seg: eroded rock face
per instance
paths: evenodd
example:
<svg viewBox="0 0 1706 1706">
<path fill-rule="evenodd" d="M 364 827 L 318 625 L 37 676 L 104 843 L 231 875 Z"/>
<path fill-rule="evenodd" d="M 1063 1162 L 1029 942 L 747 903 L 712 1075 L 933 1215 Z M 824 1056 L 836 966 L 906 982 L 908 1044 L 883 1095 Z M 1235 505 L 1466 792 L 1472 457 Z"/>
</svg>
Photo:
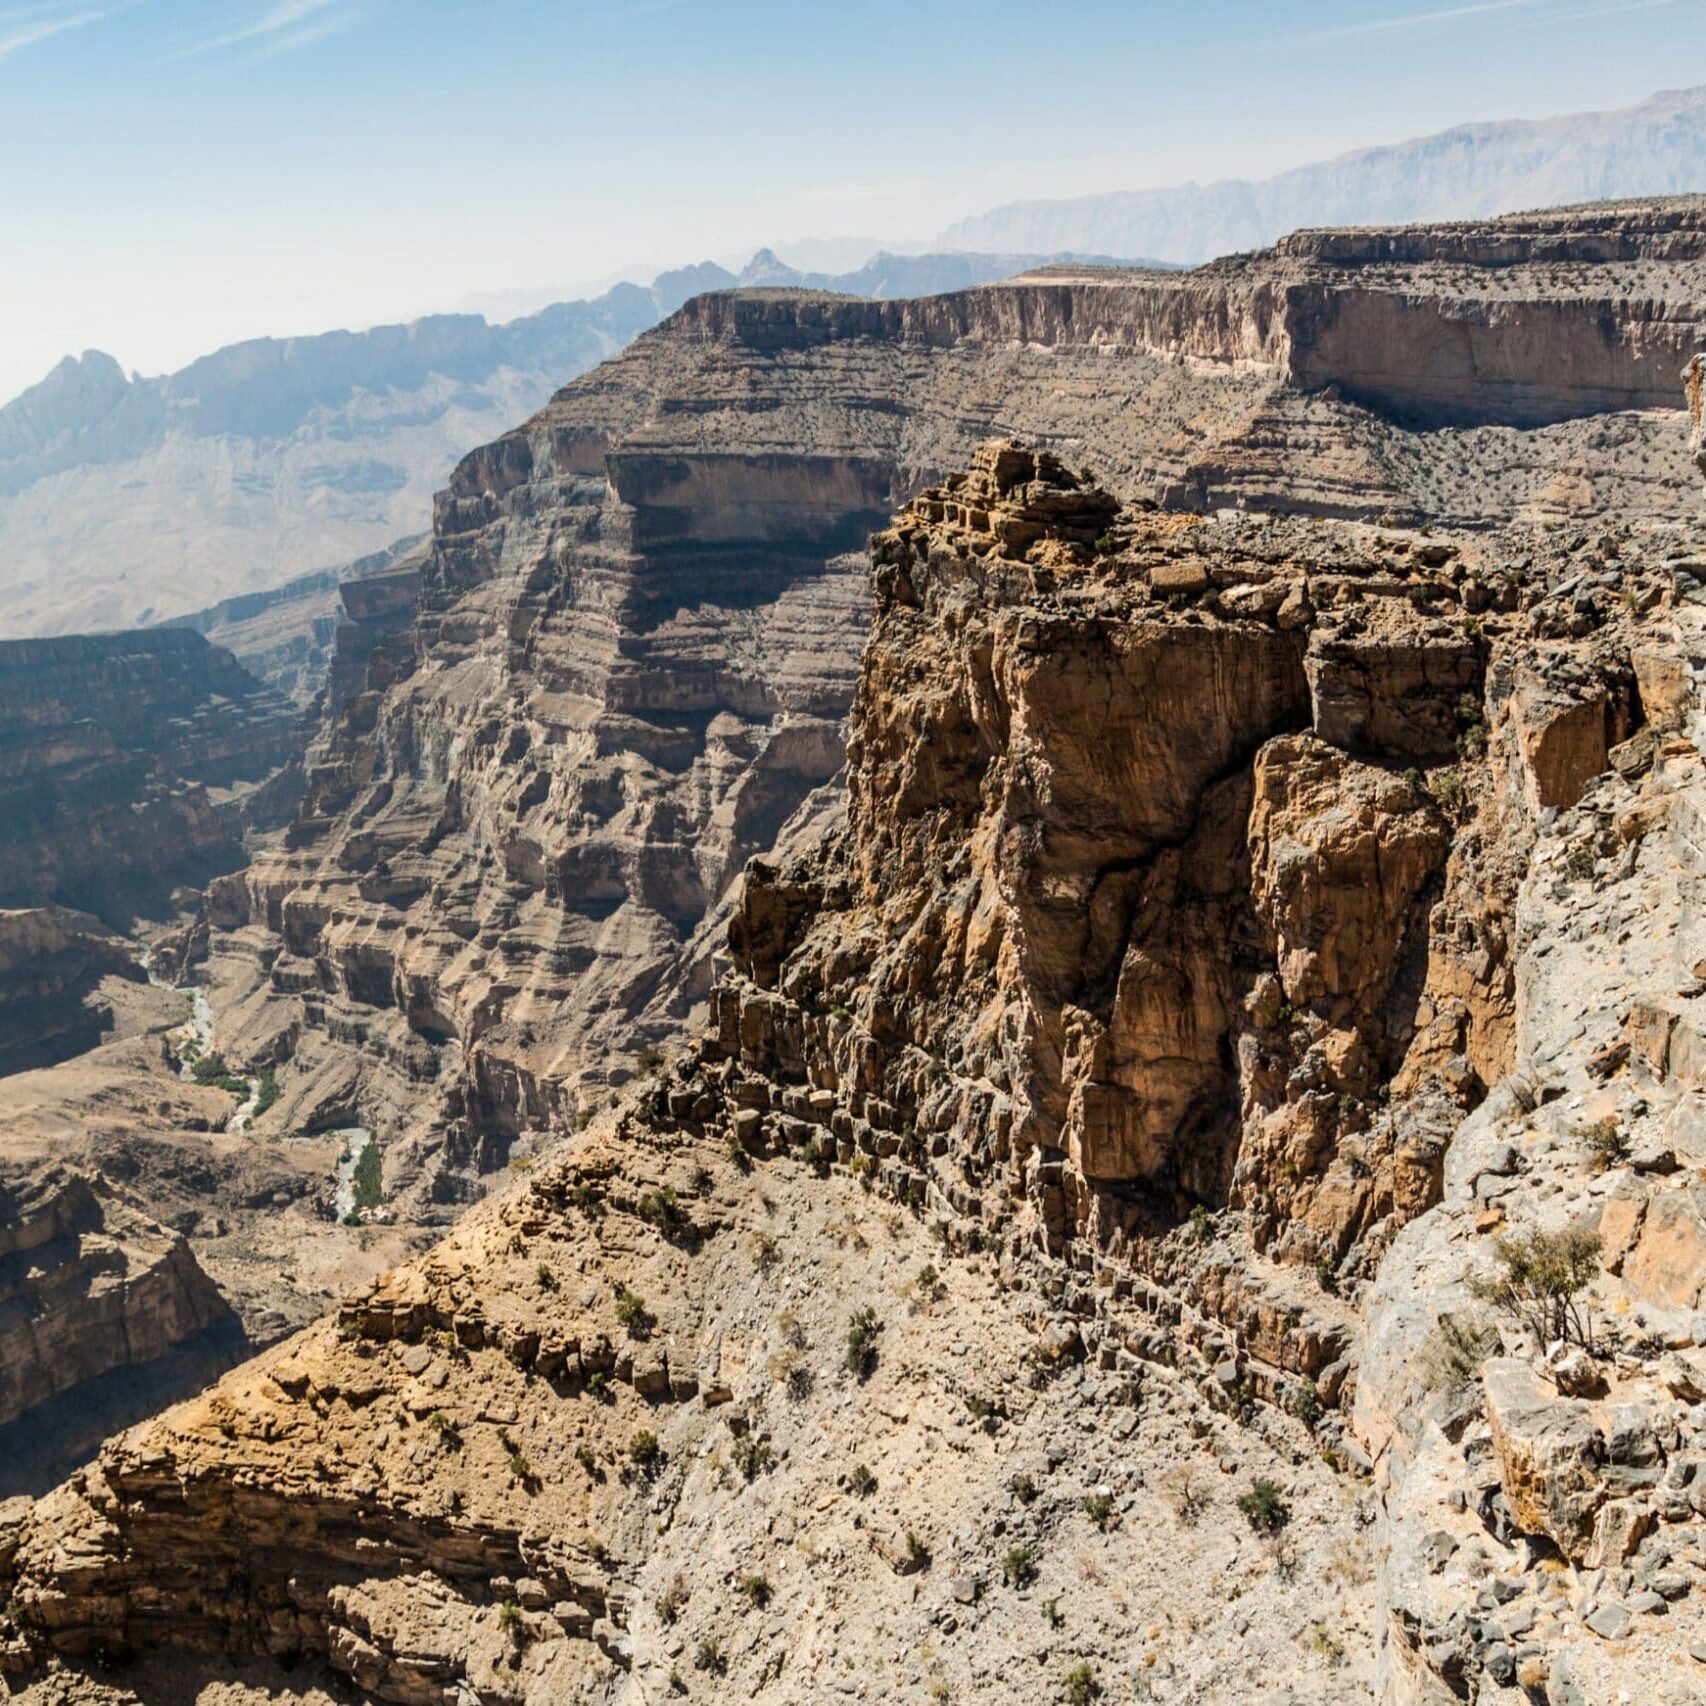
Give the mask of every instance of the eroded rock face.
<svg viewBox="0 0 1706 1706">
<path fill-rule="evenodd" d="M 231 1365 L 243 1338 L 225 1303 L 182 1238 L 99 1193 L 87 1175 L 50 1166 L 0 1184 L 0 1441 L 7 1442 L 7 1486 L 44 1485 L 132 1415 L 150 1407 L 143 1389 L 156 1385 L 155 1404 Z M 54 1407 L 53 1400 L 74 1392 L 75 1405 Z"/>
<path fill-rule="evenodd" d="M 217 810 L 207 790 L 260 781 L 286 760 L 295 742 L 288 708 L 224 653 L 189 631 L 142 632 L 0 643 L 0 904 L 18 907 L 55 901 L 119 914 L 135 901 L 159 905 L 168 886 L 241 863 L 240 827 L 234 814 Z"/>
<path fill-rule="evenodd" d="M 867 618 L 863 539 L 900 501 L 963 462 L 996 418 L 1051 444 L 1094 445 L 1099 476 L 1118 499 L 1390 518 L 1610 515 L 1673 510 L 1681 449 L 1650 412 L 1587 416 L 1643 403 L 1651 350 L 1687 340 L 1699 315 L 1682 283 L 1699 239 L 1698 210 L 1653 206 L 1610 220 L 1548 215 L 1384 241 L 1323 235 L 1186 275 L 1064 269 L 921 301 L 872 302 L 805 291 L 707 294 L 456 470 L 421 564 L 351 585 L 328 692 L 332 714 L 303 769 L 304 804 L 285 847 L 209 897 L 220 984 L 250 984 L 225 1038 L 240 1058 L 283 1062 L 281 1121 L 318 1128 L 359 1119 L 382 1133 L 390 1194 L 405 1212 L 440 1219 L 477 1193 L 523 1135 L 562 1132 L 621 1087 L 637 1055 L 674 1035 L 705 996 L 738 871 L 835 772 Z M 1482 679 L 1483 647 L 1396 608 L 1414 563 L 1455 589 L 1451 555 L 1411 536 L 1409 558 L 1351 622 L 1315 623 L 1309 596 L 1331 608 L 1345 582 L 1383 579 L 1372 563 L 1214 588 L 1227 614 L 1269 634 L 1214 660 L 1219 635 L 1116 640 L 1109 686 L 1146 667 L 1215 670 L 1211 692 L 1234 700 L 1232 742 L 1312 724 L 1326 741 L 1371 764 L 1449 762 Z M 1073 1044 L 1074 1138 L 1102 1174 L 1153 1171 L 1161 1139 L 1218 1080 L 1200 1039 L 1223 1034 L 1224 989 L 1176 964 L 1182 1001 L 1151 1003 L 1154 1046 L 1126 1058 L 1086 1031 Z M 1187 718 L 1155 713 L 1141 753 L 1111 765 L 1055 813 L 1084 842 L 1107 831 L 1142 860 L 1156 837 L 1183 837 L 1214 742 L 1194 751 Z M 1523 600 L 1516 547 L 1451 595 L 1469 616 Z M 1038 655 L 1019 715 L 1051 719 L 1079 660 Z M 1470 391 L 1440 364 L 1440 338 L 1468 338 L 1501 387 Z M 1200 597 L 1202 567 L 1190 553 L 1157 566 L 1157 599 Z M 1171 790 L 1149 802 L 1096 798 L 1138 774 Z M 1478 424 L 1418 434 L 1399 421 L 1443 412 Z M 1477 1071 L 1497 1053 L 1467 1002 Z M 1376 411 L 1346 404 L 1331 387 L 1354 382 Z M 1569 606 L 1556 619 L 1580 637 L 1594 620 Z M 1047 519 L 1012 514 L 1013 543 Z M 1143 1073 L 1154 1105 L 1137 1109 L 1130 1088 Z"/>
<path fill-rule="evenodd" d="M 849 1452 L 876 1451 L 883 1504 L 834 1535 L 862 1561 L 799 1593 L 785 1664 L 757 1634 L 707 1688 L 821 1698 L 851 1623 L 933 1547 L 955 1562 L 953 1605 L 974 1607 L 998 1496 L 984 1477 L 1011 1422 L 1038 1448 L 1057 1417 L 1102 1465 L 1127 1463 L 1122 1405 L 1165 1409 L 1167 1437 L 1237 1438 L 1241 1469 L 1272 1466 L 1236 1419 L 1272 1402 L 1299 1523 L 1310 1522 L 1313 1612 L 1355 1520 L 1321 1456 L 1366 1462 L 1344 1423 L 1353 1396 L 1397 1543 L 1385 1582 L 1388 1695 L 1426 1700 L 1506 1669 L 1469 1607 L 1484 1576 L 1469 1556 L 1514 1511 L 1557 1529 L 1584 1564 L 1645 1546 L 1669 1462 L 1688 1458 L 1678 1412 L 1630 1412 L 1614 1389 L 1578 1432 L 1596 1482 L 1554 1499 L 1547 1398 L 1493 1367 L 1482 1403 L 1437 1419 L 1414 1396 L 1422 1335 L 1402 1316 L 1370 1347 L 1348 1294 L 1379 1267 L 1376 1308 L 1431 1310 L 1465 1269 L 1457 1235 L 1508 1209 L 1543 1149 L 1493 1132 L 1525 1103 L 1496 1062 L 1533 1059 L 1581 977 L 1560 964 L 1551 996 L 1512 987 L 1509 960 L 1585 811 L 1606 812 L 1589 862 L 1697 825 L 1652 813 L 1699 764 L 1687 742 L 1636 728 L 1573 808 L 1539 816 L 1530 686 L 1626 708 L 1635 645 L 1692 674 L 1676 614 L 1680 540 L 1523 535 L 1447 540 L 1371 528 L 1156 514 L 1123 504 L 1046 453 L 1006 442 L 919 498 L 872 545 L 877 604 L 854 695 L 845 804 L 820 804 L 812 838 L 749 869 L 698 1045 L 445 1240 L 201 1399 L 116 1442 L 91 1470 L 0 1530 L 0 1579 L 18 1608 L 6 1662 L 23 1667 L 161 1645 L 331 1663 L 380 1698 L 558 1699 L 621 1668 L 666 1686 L 673 1616 L 713 1635 L 702 1569 L 794 1571 L 761 1488 L 774 1470 L 792 1509 L 842 1513 Z M 1308 661 L 1363 639 L 1422 665 L 1393 679 L 1454 731 L 1450 762 L 1432 763 L 1325 718 Z M 1026 1701 L 1059 1693 L 1017 1635 L 917 1600 L 959 1685 Z M 915 1425 L 946 1378 L 978 1421 L 944 1477 Z M 1190 1649 L 1203 1674 L 1253 1691 L 1274 1647 L 1239 1630 L 1233 1647 Z M 1688 1011 L 1632 1029 L 1653 1074 L 1689 1071 Z M 1413 1415 L 1429 1452 L 1475 1451 L 1440 1481 L 1405 1476 L 1397 1440 Z M 878 1238 L 904 1254 L 910 1327 L 886 1303 Z M 927 1332 L 946 1265 L 963 1358 Z M 921 1516 L 902 1489 L 947 1487 L 954 1508 Z M 1406 1499 L 1429 1511 L 1437 1546 L 1410 1546 Z M 1682 946 L 1649 929 L 1643 948 L 1674 969 Z M 1010 1493 L 1001 1521 L 1029 1535 L 1026 1500 Z M 1603 586 L 1587 559 L 1614 547 L 1620 568 Z M 717 1502 L 712 1459 L 729 1466 L 735 1498 Z"/>
</svg>

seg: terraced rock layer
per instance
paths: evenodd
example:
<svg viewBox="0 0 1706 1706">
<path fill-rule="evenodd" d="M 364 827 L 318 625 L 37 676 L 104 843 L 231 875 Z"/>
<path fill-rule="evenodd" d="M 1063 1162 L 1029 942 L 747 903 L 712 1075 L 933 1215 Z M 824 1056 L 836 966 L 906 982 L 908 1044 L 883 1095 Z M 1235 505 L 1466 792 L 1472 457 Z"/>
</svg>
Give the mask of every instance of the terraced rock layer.
<svg viewBox="0 0 1706 1706">
<path fill-rule="evenodd" d="M 1081 454 L 1123 498 L 1357 516 L 1568 519 L 1678 513 L 1686 463 L 1672 408 L 1677 352 L 1699 336 L 1699 208 L 1668 204 L 1382 234 L 1316 234 L 1190 275 L 1063 271 L 910 303 L 766 291 L 707 294 L 460 467 L 440 501 L 413 622 L 335 666 L 341 706 L 309 757 L 307 803 L 282 855 L 265 855 L 210 902 L 221 983 L 239 991 L 232 1046 L 258 1060 L 296 1052 L 279 1120 L 317 1126 L 357 1117 L 383 1134 L 393 1196 L 433 1215 L 476 1192 L 521 1135 L 572 1128 L 702 1001 L 735 876 L 834 775 L 866 616 L 863 562 L 845 555 L 900 502 L 999 428 Z M 1342 680 L 1344 728 L 1359 717 L 1355 652 L 1325 666 Z M 1478 424 L 1418 432 L 1397 422 L 1455 411 Z M 1506 378 L 1437 397 L 1469 371 Z"/>
<path fill-rule="evenodd" d="M 133 905 L 159 906 L 170 885 L 233 867 L 242 857 L 238 823 L 212 795 L 263 779 L 289 757 L 295 740 L 288 708 L 223 652 L 189 631 L 154 631 L 0 643 L 0 904 L 16 907 L 58 902 L 121 916 Z"/>
<path fill-rule="evenodd" d="M 1522 1489 L 1502 1358 L 1481 1371 L 1492 1441 L 1406 1399 L 1425 1450 L 1469 1442 L 1452 1480 L 1412 1479 L 1374 1420 L 1394 1386 L 1385 1346 L 1368 1375 L 1356 1299 L 1369 1277 L 1457 1223 L 1455 1127 L 1500 1117 L 1549 1009 L 1525 980 L 1537 890 L 1612 771 L 1629 797 L 1594 846 L 1631 871 L 1689 816 L 1696 538 L 1661 529 L 1474 537 L 1145 513 L 1024 446 L 1000 445 L 918 500 L 872 546 L 877 608 L 854 699 L 847 794 L 800 850 L 751 868 L 706 1032 L 627 1103 L 325 1324 L 109 1448 L 94 1468 L 7 1522 L 0 1550 L 15 1606 L 8 1662 L 64 1688 L 88 1654 L 172 1647 L 331 1666 L 385 1700 L 609 1698 L 632 1686 L 781 1701 L 950 1691 L 1053 1700 L 1069 1658 L 1183 1692 L 1283 1686 L 1320 1701 L 1366 1694 L 1377 1609 L 1356 1532 L 1383 1495 L 1381 1685 L 1393 1701 L 1473 1697 L 1525 1663 L 1531 1687 L 1595 1673 L 1605 1575 L 1554 1605 Z M 1594 1462 L 1633 1470 L 1601 1502 L 1689 1485 L 1698 1429 L 1673 1405 Z M 1692 1501 L 1662 1499 L 1669 1616 L 1693 1626 L 1702 1573 Z M 1234 1490 L 1263 1475 L 1297 1526 L 1279 1550 L 1228 1546 Z M 1662 1690 L 1668 1648 L 1620 1604 L 1625 1676 Z M 1641 1404 L 1663 1349 L 1619 1332 L 1606 1372 Z M 1098 1543 L 1084 1518 L 1133 1538 L 1177 1534 L 1157 1583 L 1125 1541 Z M 1676 1074 L 1676 1010 L 1597 1072 L 1644 1051 Z M 1402 1506 L 1438 1491 L 1451 1517 L 1438 1548 L 1405 1523 Z M 1009 1596 L 1031 1573 L 1047 1584 L 1056 1625 Z M 1501 1449 L 1509 1466 L 1501 1505 L 1474 1493 Z M 1624 1274 L 1658 1270 L 1629 1232 Z"/>
</svg>

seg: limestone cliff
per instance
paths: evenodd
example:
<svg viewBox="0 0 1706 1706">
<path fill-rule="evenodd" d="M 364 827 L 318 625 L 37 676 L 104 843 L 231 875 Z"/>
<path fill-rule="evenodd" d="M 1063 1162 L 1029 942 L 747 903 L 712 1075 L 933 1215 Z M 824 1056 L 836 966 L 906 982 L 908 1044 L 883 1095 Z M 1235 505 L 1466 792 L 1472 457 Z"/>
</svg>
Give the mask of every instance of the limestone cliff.
<svg viewBox="0 0 1706 1706">
<path fill-rule="evenodd" d="M 288 710 L 230 657 L 187 630 L 0 642 L 0 905 L 25 906 L 57 901 L 117 915 L 136 905 L 159 905 L 169 885 L 235 866 L 242 858 L 238 823 L 210 793 L 257 781 L 284 762 L 293 744 Z"/>
<path fill-rule="evenodd" d="M 1286 1685 L 1305 1699 L 1495 1697 L 1507 1676 L 1560 1701 L 1599 1663 L 1599 1640 L 1664 1698 L 1664 1629 L 1697 1620 L 1690 1413 L 1627 1414 L 1622 1395 L 1696 1377 L 1632 1328 L 1605 1363 L 1610 1405 L 1550 1418 L 1528 1368 L 1486 1364 L 1487 1422 L 1425 1414 L 1403 1395 L 1440 1292 L 1414 1257 L 1531 1212 L 1515 1193 L 1551 1142 L 1509 1139 L 1489 1161 L 1463 1137 L 1523 1106 L 1579 1112 L 1511 1071 L 1546 1034 L 1555 1072 L 1599 1042 L 1610 1017 L 1558 1029 L 1547 1001 L 1600 1002 L 1535 897 L 1606 874 L 1607 893 L 1694 830 L 1692 661 L 1699 532 L 1655 527 L 1484 536 L 1154 513 L 1119 500 L 1047 454 L 1008 442 L 917 498 L 872 545 L 876 608 L 853 696 L 846 800 L 800 852 L 751 867 L 705 1034 L 425 1256 L 352 1298 L 338 1316 L 109 1447 L 97 1464 L 0 1530 L 13 1607 L 6 1663 L 64 1689 L 89 1657 L 183 1650 L 332 1668 L 383 1700 L 549 1700 L 683 1691 L 715 1698 L 1058 1698 L 1065 1682 L 1220 1700 Z M 1648 1287 L 1632 1326 L 1677 1331 L 1695 1300 L 1656 1294 L 1689 1227 L 1686 1183 L 1648 1140 L 1686 1148 L 1686 1105 L 1644 1085 L 1693 1082 L 1692 1016 L 1671 994 L 1580 1067 L 1599 1085 L 1642 1072 L 1629 1179 L 1602 1186 L 1608 1289 Z M 1577 1607 L 1548 1606 L 1546 1440 L 1569 1436 L 1595 1474 L 1560 1542 L 1566 1572 L 1667 1525 L 1646 1598 L 1584 1576 Z M 1672 978 L 1690 939 L 1628 915 L 1665 891 L 1637 884 L 1600 926 Z M 1440 1542 L 1412 1540 L 1407 1501 L 1438 1499 Z M 1463 1442 L 1449 1480 L 1404 1467 Z M 1525 970 L 1544 946 L 1555 995 Z M 1372 1341 L 1358 1296 L 1374 1275 Z"/>
<path fill-rule="evenodd" d="M 840 737 L 866 621 L 863 562 L 846 554 L 904 498 L 964 459 L 995 424 L 1091 455 L 1110 492 L 1127 499 L 1385 518 L 1616 518 L 1678 510 L 1683 448 L 1649 378 L 1697 335 L 1698 207 L 1664 204 L 1374 235 L 1318 233 L 1195 273 L 1056 272 L 910 303 L 772 291 L 707 294 L 461 467 L 441 499 L 408 626 L 352 623 L 333 670 L 333 712 L 307 761 L 307 803 L 287 842 L 213 895 L 211 955 L 235 1002 L 230 1045 L 250 1060 L 288 1058 L 280 1124 L 313 1127 L 359 1118 L 382 1133 L 391 1192 L 414 1212 L 439 1215 L 474 1193 L 522 1135 L 566 1130 L 605 1100 L 702 997 L 737 872 L 840 767 Z M 1274 661 L 1289 705 L 1325 670 L 1329 733 L 1359 759 L 1388 749 L 1394 732 L 1378 723 L 1353 740 L 1366 646 L 1323 638 L 1303 669 Z M 1456 739 L 1451 700 L 1480 682 L 1474 647 L 1459 643 L 1437 683 L 1421 758 Z M 1470 371 L 1505 379 L 1437 396 Z M 1442 412 L 1473 427 L 1412 430 Z M 1292 783 L 1270 777 L 1282 821 Z"/>
</svg>

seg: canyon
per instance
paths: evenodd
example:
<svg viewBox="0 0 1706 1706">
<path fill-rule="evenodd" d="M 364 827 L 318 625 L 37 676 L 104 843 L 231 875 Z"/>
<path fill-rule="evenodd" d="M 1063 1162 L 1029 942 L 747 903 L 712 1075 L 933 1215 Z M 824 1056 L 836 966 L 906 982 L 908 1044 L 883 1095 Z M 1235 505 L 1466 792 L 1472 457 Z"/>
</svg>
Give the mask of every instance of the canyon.
<svg viewBox="0 0 1706 1706">
<path fill-rule="evenodd" d="M 1059 1699 L 1073 1678 L 1116 1699 L 1687 1698 L 1700 1599 L 1697 1131 L 1698 670 L 1706 540 L 1679 375 L 1704 342 L 1702 207 L 1661 201 L 1376 232 L 1315 232 L 1188 274 L 1063 266 L 941 297 L 883 303 L 796 289 L 704 294 L 455 469 L 426 542 L 341 589 L 319 718 L 301 752 L 249 726 L 265 785 L 208 810 L 248 834 L 248 863 L 206 868 L 145 935 L 157 966 L 197 983 L 208 1030 L 186 1036 L 183 992 L 141 981 L 70 882 L 19 902 L 18 942 L 39 943 L 43 1049 L 94 987 L 112 1013 L 98 1047 L 0 1080 L 13 1185 L 10 1315 L 92 1347 L 62 1390 L 110 1375 L 105 1251 L 132 1265 L 137 1368 L 264 1349 L 214 1386 L 114 1439 L 45 1496 L 0 1507 L 0 1661 L 25 1699 L 263 1696 L 276 1687 L 413 1702 L 688 1696 Z M 1597 1330 L 1555 1351 L 1498 1299 L 1505 1240 L 1585 1224 L 1600 1239 L 1582 1282 Z M 181 706 L 168 722 L 178 771 L 219 795 L 237 761 Z M 37 1356 L 0 1425 L 61 1401 Z M 196 1046 L 271 1097 L 195 1081 Z M 357 1133 L 373 1135 L 368 1195 L 346 1207 Z"/>
</svg>

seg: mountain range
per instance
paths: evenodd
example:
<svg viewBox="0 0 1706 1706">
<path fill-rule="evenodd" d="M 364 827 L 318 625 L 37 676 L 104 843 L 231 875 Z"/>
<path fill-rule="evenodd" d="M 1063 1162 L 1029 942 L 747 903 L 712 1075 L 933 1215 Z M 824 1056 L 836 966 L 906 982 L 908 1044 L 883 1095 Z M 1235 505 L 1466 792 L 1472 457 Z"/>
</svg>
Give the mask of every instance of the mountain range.
<svg viewBox="0 0 1706 1706">
<path fill-rule="evenodd" d="M 1259 180 L 1232 179 L 1208 184 L 1012 203 L 951 225 L 935 242 L 942 249 L 1075 250 L 1129 257 L 1158 256 L 1186 264 L 1268 245 L 1289 231 L 1310 226 L 1351 226 L 1490 216 L 1525 209 L 1636 195 L 1683 194 L 1706 190 L 1706 85 L 1659 93 L 1630 108 L 1547 119 L 1469 124 L 1393 145 L 1364 149 Z"/>
<path fill-rule="evenodd" d="M 129 377 L 114 357 L 95 350 L 71 357 L 0 411 L 0 636 L 147 625 L 333 569 L 425 529 L 433 495 L 463 453 L 539 407 L 558 389 L 702 292 L 735 287 L 800 286 L 889 299 L 941 293 L 1015 275 L 1046 260 L 1116 258 L 1126 264 L 1181 265 L 1260 246 L 1297 227 L 1483 216 L 1534 205 L 1706 189 L 1706 86 L 1658 94 L 1631 108 L 1542 120 L 1474 124 L 1264 178 L 1008 205 L 949 227 L 926 254 L 884 249 L 850 272 L 806 271 L 764 248 L 738 273 L 708 261 L 495 325 L 479 314 L 436 315 L 405 325 L 233 344 L 162 378 Z M 795 261 L 855 252 L 819 241 L 798 246 Z"/>
<path fill-rule="evenodd" d="M 425 529 L 434 493 L 467 450 L 540 407 L 552 393 L 702 292 L 739 286 L 806 286 L 873 296 L 922 296 L 1008 276 L 1055 256 L 879 254 L 851 275 L 801 273 L 762 249 L 740 275 L 709 262 L 660 274 L 649 287 L 621 283 L 596 299 L 558 304 L 500 326 L 477 315 L 437 315 L 403 325 L 233 344 L 162 378 L 128 377 L 115 358 L 97 350 L 63 359 L 46 378 L 0 410 L 0 634 L 19 636 L 147 625 L 344 564 Z"/>
</svg>

